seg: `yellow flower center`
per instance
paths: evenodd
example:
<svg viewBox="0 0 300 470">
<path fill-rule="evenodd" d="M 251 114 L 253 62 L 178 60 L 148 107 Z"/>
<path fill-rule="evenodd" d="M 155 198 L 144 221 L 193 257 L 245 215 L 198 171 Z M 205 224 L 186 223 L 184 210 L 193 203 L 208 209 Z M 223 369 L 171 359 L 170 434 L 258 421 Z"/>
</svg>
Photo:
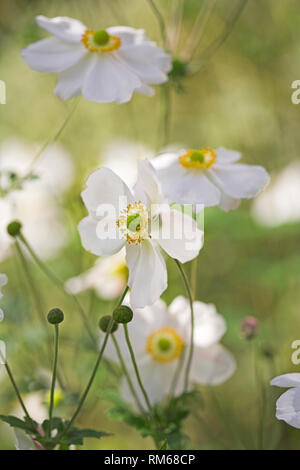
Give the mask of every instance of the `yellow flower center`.
<svg viewBox="0 0 300 470">
<path fill-rule="evenodd" d="M 168 327 L 163 327 L 151 333 L 147 339 L 146 348 L 146 352 L 150 354 L 154 360 L 163 363 L 172 361 L 180 357 L 184 347 L 184 342 L 181 336 L 177 333 L 175 329 Z"/>
<path fill-rule="evenodd" d="M 148 211 L 144 205 L 139 201 L 133 204 L 129 204 L 122 212 L 117 222 L 117 225 L 122 235 L 126 240 L 130 244 L 139 244 L 143 240 L 148 237 L 148 220 L 149 216 Z"/>
<path fill-rule="evenodd" d="M 183 166 L 187 168 L 202 169 L 207 169 L 215 163 L 216 157 L 216 153 L 212 149 L 208 148 L 206 149 L 202 148 L 198 150 L 189 150 L 186 154 L 179 156 L 179 163 Z"/>
<path fill-rule="evenodd" d="M 87 49 L 91 52 L 97 52 L 106 53 L 120 48 L 121 44 L 121 39 L 118 37 L 110 35 L 104 30 L 100 30 L 96 31 L 92 30 L 86 30 L 82 36 L 81 41 Z"/>
</svg>

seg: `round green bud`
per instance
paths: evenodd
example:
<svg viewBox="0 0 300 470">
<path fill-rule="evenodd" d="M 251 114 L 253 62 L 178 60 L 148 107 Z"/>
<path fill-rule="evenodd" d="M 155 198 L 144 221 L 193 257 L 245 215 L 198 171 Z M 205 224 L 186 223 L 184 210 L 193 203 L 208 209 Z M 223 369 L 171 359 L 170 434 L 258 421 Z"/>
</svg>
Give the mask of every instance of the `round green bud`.
<svg viewBox="0 0 300 470">
<path fill-rule="evenodd" d="M 16 220 L 8 224 L 7 229 L 8 234 L 12 237 L 16 237 L 19 235 L 22 228 L 22 223 Z"/>
<path fill-rule="evenodd" d="M 169 77 L 175 80 L 181 79 L 185 77 L 187 74 L 187 64 L 178 59 L 174 58 L 172 62 L 172 69 L 169 73 Z"/>
<path fill-rule="evenodd" d="M 111 322 L 112 316 L 110 315 L 106 315 L 102 317 L 99 322 L 99 326 L 100 330 L 106 333 Z M 110 332 L 110 333 L 114 333 L 118 328 L 118 324 L 114 322 L 113 321 L 112 326 Z"/>
<path fill-rule="evenodd" d="M 119 323 L 125 324 L 130 322 L 132 320 L 133 316 L 133 311 L 127 306 L 123 305 L 116 308 L 113 313 L 113 317 L 116 322 Z"/>
<path fill-rule="evenodd" d="M 50 310 L 47 316 L 48 322 L 54 325 L 57 324 L 61 323 L 64 319 L 64 315 L 62 311 L 58 308 L 53 308 L 55 309 Z"/>
<path fill-rule="evenodd" d="M 109 34 L 104 30 L 99 30 L 95 32 L 93 38 L 94 43 L 99 46 L 103 46 L 107 44 L 109 41 Z"/>
</svg>

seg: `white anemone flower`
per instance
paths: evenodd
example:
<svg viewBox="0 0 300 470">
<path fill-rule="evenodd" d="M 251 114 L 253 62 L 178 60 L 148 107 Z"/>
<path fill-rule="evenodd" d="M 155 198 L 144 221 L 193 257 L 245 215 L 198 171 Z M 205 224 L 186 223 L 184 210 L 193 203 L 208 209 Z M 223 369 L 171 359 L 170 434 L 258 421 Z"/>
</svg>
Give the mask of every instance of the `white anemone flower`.
<svg viewBox="0 0 300 470">
<path fill-rule="evenodd" d="M 164 397 L 170 394 L 174 396 L 182 393 L 184 385 L 184 370 L 186 366 L 187 356 L 184 352 L 190 345 L 190 307 L 189 302 L 185 297 L 176 297 L 168 308 L 160 298 L 153 306 L 142 309 L 135 309 L 133 319 L 128 325 L 129 332 L 143 384 L 152 404 L 160 403 Z M 219 343 L 226 330 L 226 323 L 222 316 L 218 314 L 214 305 L 196 301 L 193 303 L 195 318 L 194 345 L 194 353 L 190 373 L 189 390 L 195 384 L 209 385 L 216 386 L 228 380 L 235 370 L 236 364 L 233 355 Z M 123 331 L 121 327 L 114 333 L 120 347 L 126 365 L 130 364 L 130 358 Z M 122 381 L 121 391 L 124 399 L 134 405 L 132 394 L 124 377 Z M 117 363 L 118 359 L 113 343 L 110 339 L 104 354 Z M 141 403 L 145 404 L 144 399 L 136 382 L 134 372 L 129 365 L 130 374 Z M 172 388 L 172 384 L 176 370 L 178 370 L 179 361 L 182 361 L 182 369 L 176 388 Z"/>
<path fill-rule="evenodd" d="M 51 33 L 54 37 L 47 38 L 30 45 L 22 51 L 22 57 L 31 69 L 39 72 L 59 74 L 58 82 L 55 90 L 56 97 L 66 100 L 81 94 L 86 100 L 102 103 L 109 102 L 126 103 L 132 98 L 133 91 L 153 96 L 153 89 L 148 85 L 165 83 L 168 78 L 167 74 L 171 69 L 171 56 L 167 54 L 154 43 L 148 39 L 144 31 L 124 26 L 116 26 L 96 31 L 89 29 L 80 21 L 66 17 L 49 18 L 37 15 L 36 20 L 39 26 Z"/>
<path fill-rule="evenodd" d="M 180 150 L 159 155 L 152 162 L 162 186 L 164 193 L 171 202 L 183 204 L 198 204 L 206 207 L 219 205 L 222 210 L 227 211 L 237 208 L 241 199 L 255 197 L 269 182 L 269 175 L 263 167 L 259 166 L 236 163 L 242 156 L 239 152 L 222 148 L 214 150 L 207 148 L 202 148 L 198 150 Z"/>
<path fill-rule="evenodd" d="M 3 296 L 3 294 L 1 290 L 3 286 L 4 287 L 7 284 L 8 280 L 6 275 L 1 273 L 0 274 L 0 300 Z M 3 320 L 4 316 L 3 310 L 0 307 L 0 323 Z"/>
<path fill-rule="evenodd" d="M 167 287 L 167 268 L 160 247 L 170 256 L 184 263 L 196 257 L 203 244 L 203 233 L 198 229 L 195 221 L 189 216 L 176 210 L 171 210 L 163 197 L 160 186 L 150 162 L 146 160 L 140 160 L 138 167 L 138 180 L 132 193 L 127 186 L 115 173 L 105 167 L 92 173 L 86 183 L 87 187 L 82 193 L 83 200 L 89 212 L 89 216 L 82 220 L 79 225 L 79 230 L 84 248 L 96 255 L 101 256 L 113 255 L 126 246 L 126 263 L 129 271 L 130 303 L 135 308 L 141 308 L 147 305 L 153 304 Z"/>
<path fill-rule="evenodd" d="M 93 289 L 99 298 L 110 300 L 121 296 L 127 284 L 128 276 L 128 271 L 125 258 L 125 250 L 122 249 L 121 251 L 111 256 L 98 259 L 92 268 L 81 274 L 66 281 L 65 287 L 68 292 L 76 295 L 88 289 Z"/>
<path fill-rule="evenodd" d="M 58 203 L 57 198 L 67 190 L 73 181 L 74 169 L 70 154 L 60 145 L 56 144 L 50 145 L 32 168 L 33 158 L 41 146 L 35 143 L 30 144 L 16 138 L 9 138 L 0 146 L 0 185 L 5 195 L 0 200 L 0 261 L 10 255 L 13 239 L 8 235 L 6 230 L 8 223 L 15 219 L 21 220 L 23 227 L 23 233 L 33 247 L 43 259 L 52 258 L 65 245 L 67 238 L 66 229 L 63 222 L 63 212 Z M 14 174 L 18 178 L 23 179 L 31 169 L 38 179 L 29 179 L 25 181 L 21 191 L 10 187 L 11 181 L 9 175 Z"/>
<path fill-rule="evenodd" d="M 273 227 L 286 223 L 298 222 L 300 219 L 300 161 L 294 161 L 285 168 L 272 180 L 272 184 L 254 201 L 252 208 L 252 214 L 255 220 L 261 225 Z"/>
<path fill-rule="evenodd" d="M 277 401 L 276 406 L 276 419 L 284 421 L 291 426 L 300 429 L 300 373 L 288 373 L 275 378 L 271 381 L 271 385 L 285 388 L 289 388 L 289 390 L 282 394 Z"/>
<path fill-rule="evenodd" d="M 106 145 L 101 152 L 101 166 L 105 166 L 115 172 L 118 176 L 122 178 L 129 188 L 132 188 L 137 179 L 137 161 L 140 159 L 149 159 L 153 157 L 153 152 L 143 144 L 139 142 L 133 141 L 123 138 L 118 138 Z"/>
</svg>

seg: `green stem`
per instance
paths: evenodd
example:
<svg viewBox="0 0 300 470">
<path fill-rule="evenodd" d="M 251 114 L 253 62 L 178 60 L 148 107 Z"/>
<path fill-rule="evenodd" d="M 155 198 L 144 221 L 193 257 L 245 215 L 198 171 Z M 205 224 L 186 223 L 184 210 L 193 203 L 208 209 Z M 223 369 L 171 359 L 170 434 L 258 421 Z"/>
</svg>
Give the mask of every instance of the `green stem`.
<svg viewBox="0 0 300 470">
<path fill-rule="evenodd" d="M 108 326 L 106 334 L 101 348 L 98 355 L 97 360 L 93 369 L 92 373 L 85 390 L 82 395 L 75 411 L 71 419 L 66 427 L 59 437 L 61 439 L 69 430 L 73 424 L 81 410 L 82 407 L 86 399 L 90 389 L 93 383 L 104 353 L 111 331 L 113 324 L 113 317 L 111 317 L 111 320 Z M 117 305 L 117 307 L 121 305 L 128 291 L 129 287 L 127 286 L 124 291 Z"/>
<path fill-rule="evenodd" d="M 147 0 L 148 3 L 153 12 L 157 19 L 160 28 L 163 44 L 165 48 L 167 45 L 167 38 L 165 22 L 163 16 L 160 11 L 157 7 L 153 0 Z"/>
<path fill-rule="evenodd" d="M 144 413 L 144 410 L 142 406 L 135 390 L 129 374 L 124 361 L 116 338 L 114 334 L 111 335 L 121 366 L 121 367 L 126 378 L 128 385 L 133 396 L 137 406 L 141 413 Z"/>
<path fill-rule="evenodd" d="M 0 349 L 0 355 L 5 368 L 7 373 L 15 392 L 17 397 L 26 417 L 30 420 L 34 429 L 38 432 L 36 428 L 36 426 L 34 422 L 30 416 L 21 396 L 21 394 L 15 381 L 12 373 L 7 361 L 3 356 Z"/>
<path fill-rule="evenodd" d="M 191 290 L 193 298 L 194 299 L 198 298 L 197 297 L 197 284 L 198 266 L 198 261 L 199 257 L 198 256 L 192 261 L 191 278 Z"/>
<path fill-rule="evenodd" d="M 192 361 L 193 357 L 194 347 L 194 316 L 193 303 L 193 299 L 189 283 L 183 268 L 181 264 L 178 260 L 174 259 L 175 263 L 176 263 L 182 277 L 188 296 L 190 305 L 191 319 L 191 326 L 190 345 L 187 363 L 184 380 L 184 392 L 186 392 L 188 388 L 189 378 Z"/>
<path fill-rule="evenodd" d="M 138 368 L 135 357 L 133 349 L 130 341 L 127 324 L 123 324 L 125 336 L 126 341 L 130 354 L 133 365 L 138 383 L 145 400 L 146 404 L 151 415 L 153 412 L 151 404 L 146 391 L 143 385 Z"/>
<path fill-rule="evenodd" d="M 74 294 L 70 294 L 66 292 L 63 282 L 55 276 L 45 264 L 41 261 L 32 248 L 22 233 L 19 233 L 19 238 L 25 246 L 32 257 L 36 263 L 39 267 L 44 273 L 57 287 L 60 290 L 66 295 L 70 296 L 77 307 L 80 314 L 83 322 L 88 333 L 93 343 L 93 344 L 97 346 L 97 341 L 90 327 L 88 319 L 86 314 L 83 308 L 77 298 Z"/>
<path fill-rule="evenodd" d="M 49 418 L 48 437 L 52 436 L 51 435 L 52 427 L 52 420 L 54 404 L 54 397 L 56 380 L 57 368 L 58 353 L 59 337 L 59 328 L 58 324 L 55 324 L 55 351 L 54 356 L 53 371 L 51 388 L 50 397 L 49 414 Z"/>
</svg>

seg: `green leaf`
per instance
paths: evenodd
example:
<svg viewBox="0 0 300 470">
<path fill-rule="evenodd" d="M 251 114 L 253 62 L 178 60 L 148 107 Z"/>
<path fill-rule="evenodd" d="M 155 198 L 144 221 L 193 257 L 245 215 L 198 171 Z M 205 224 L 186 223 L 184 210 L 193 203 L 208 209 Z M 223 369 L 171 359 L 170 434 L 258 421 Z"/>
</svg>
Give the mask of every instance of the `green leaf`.
<svg viewBox="0 0 300 470">
<path fill-rule="evenodd" d="M 16 417 L 12 416 L 8 416 L 0 415 L 0 420 L 7 423 L 8 424 L 12 427 L 14 428 L 18 428 L 23 430 L 28 434 L 36 434 L 36 429 L 33 425 L 39 426 L 35 422 L 30 420 L 27 418 L 24 419 L 24 421 Z"/>
</svg>

